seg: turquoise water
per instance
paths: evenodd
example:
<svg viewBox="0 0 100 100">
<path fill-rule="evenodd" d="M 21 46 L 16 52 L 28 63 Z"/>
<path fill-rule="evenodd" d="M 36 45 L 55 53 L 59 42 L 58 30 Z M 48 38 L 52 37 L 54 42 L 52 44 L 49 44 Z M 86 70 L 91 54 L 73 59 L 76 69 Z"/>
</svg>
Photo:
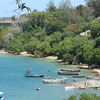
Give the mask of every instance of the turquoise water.
<svg viewBox="0 0 100 100">
<path fill-rule="evenodd" d="M 63 100 L 65 97 L 66 99 L 71 95 L 78 95 L 82 93 L 95 93 L 99 95 L 100 91 L 100 90 L 79 90 L 77 89 L 73 90 L 69 90 L 65 91 L 63 85 L 57 85 L 51 84 L 53 85 L 47 84 L 43 84 L 42 79 L 40 78 L 26 78 L 24 77 L 25 71 L 26 70 L 30 68 L 32 68 L 33 73 L 42 73 L 46 76 L 44 77 L 56 77 L 58 78 L 63 76 L 59 76 L 56 71 L 62 67 L 64 66 L 62 65 L 60 65 L 51 60 L 51 61 L 45 59 L 35 58 L 25 57 L 9 55 L 0 55 L 0 91 L 4 92 L 5 100 Z M 68 77 L 68 83 L 72 82 L 73 80 L 71 76 L 65 76 Z M 91 73 L 84 70 L 84 71 L 81 72 L 84 74 Z M 42 88 L 38 91 L 36 91 L 36 88 Z M 50 72 L 47 71 L 49 70 Z M 68 65 L 67 67 L 69 67 Z"/>
</svg>

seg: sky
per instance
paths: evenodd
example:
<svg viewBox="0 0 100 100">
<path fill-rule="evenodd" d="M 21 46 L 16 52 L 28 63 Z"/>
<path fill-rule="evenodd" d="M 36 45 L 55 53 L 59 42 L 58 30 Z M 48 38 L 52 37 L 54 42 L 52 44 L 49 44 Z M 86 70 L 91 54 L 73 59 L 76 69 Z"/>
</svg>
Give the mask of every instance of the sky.
<svg viewBox="0 0 100 100">
<path fill-rule="evenodd" d="M 0 17 L 10 17 L 14 15 L 20 15 L 17 13 L 13 11 L 18 8 L 17 7 L 15 0 L 0 0 Z M 50 0 L 22 0 L 23 3 L 24 1 L 27 5 L 27 6 L 31 8 L 31 10 L 37 9 L 38 11 L 42 11 L 46 9 L 47 7 L 47 5 Z M 85 4 L 85 0 L 70 0 L 73 6 L 76 6 L 81 4 Z M 62 0 L 53 0 L 56 6 L 58 6 Z M 24 13 L 27 11 L 22 12 Z M 22 13 L 21 11 L 20 14 Z"/>
</svg>

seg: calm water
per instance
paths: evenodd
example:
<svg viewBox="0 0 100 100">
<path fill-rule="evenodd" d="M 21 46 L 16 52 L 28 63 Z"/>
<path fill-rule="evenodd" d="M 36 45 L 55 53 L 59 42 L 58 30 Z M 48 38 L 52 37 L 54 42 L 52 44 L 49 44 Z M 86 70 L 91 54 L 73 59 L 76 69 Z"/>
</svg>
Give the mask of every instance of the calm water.
<svg viewBox="0 0 100 100">
<path fill-rule="evenodd" d="M 0 55 L 0 91 L 4 92 L 5 98 L 5 100 L 63 100 L 65 97 L 66 99 L 71 95 L 78 95 L 82 93 L 95 93 L 99 95 L 100 91 L 98 90 L 79 90 L 77 89 L 73 90 L 69 90 L 65 91 L 63 85 L 57 85 L 43 84 L 42 79 L 40 78 L 25 78 L 24 75 L 26 69 L 32 68 L 33 73 L 42 73 L 46 76 L 44 77 L 63 77 L 56 74 L 58 73 L 55 71 L 62 67 L 64 66 L 62 65 L 60 65 L 52 61 L 51 61 L 44 59 L 40 59 L 25 57 L 18 56 L 6 55 Z M 73 80 L 71 76 L 65 76 L 68 77 L 68 83 L 73 81 L 71 80 Z M 87 72 L 87 71 L 84 70 L 80 73 L 87 74 Z M 40 91 L 36 91 L 36 88 L 41 88 Z M 91 72 L 88 72 L 88 73 L 92 74 L 91 73 Z M 66 66 L 69 67 L 71 66 Z M 47 71 L 49 70 L 50 72 Z"/>
</svg>

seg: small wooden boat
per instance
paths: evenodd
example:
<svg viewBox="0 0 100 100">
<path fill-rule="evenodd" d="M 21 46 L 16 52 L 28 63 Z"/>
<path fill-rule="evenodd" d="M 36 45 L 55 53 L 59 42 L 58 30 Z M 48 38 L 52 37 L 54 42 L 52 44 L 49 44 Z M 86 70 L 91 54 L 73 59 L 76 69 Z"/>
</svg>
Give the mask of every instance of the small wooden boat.
<svg viewBox="0 0 100 100">
<path fill-rule="evenodd" d="M 58 74 L 61 75 L 78 75 L 79 73 L 78 72 L 74 72 L 64 71 L 58 71 Z"/>
<path fill-rule="evenodd" d="M 25 77 L 44 77 L 44 75 L 42 74 L 32 74 L 31 71 L 32 70 L 28 70 L 27 72 L 26 70 Z"/>
<path fill-rule="evenodd" d="M 84 78 L 86 76 L 82 75 L 73 75 L 73 78 Z"/>
<path fill-rule="evenodd" d="M 85 78 L 89 79 L 100 80 L 100 77 L 92 76 L 88 76 Z"/>
<path fill-rule="evenodd" d="M 43 83 L 54 84 L 66 83 L 65 82 L 66 79 L 67 81 L 67 78 L 44 78 L 43 81 Z"/>
<path fill-rule="evenodd" d="M 25 77 L 44 77 L 44 75 L 42 74 L 29 74 L 25 75 Z"/>
<path fill-rule="evenodd" d="M 64 71 L 73 72 L 80 72 L 80 69 L 60 69 L 60 71 Z"/>
</svg>

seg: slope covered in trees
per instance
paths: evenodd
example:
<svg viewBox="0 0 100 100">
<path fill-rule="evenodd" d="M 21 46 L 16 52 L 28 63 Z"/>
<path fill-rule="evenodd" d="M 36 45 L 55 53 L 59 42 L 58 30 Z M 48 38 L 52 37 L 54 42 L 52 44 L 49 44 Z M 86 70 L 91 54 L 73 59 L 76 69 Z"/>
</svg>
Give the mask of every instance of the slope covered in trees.
<svg viewBox="0 0 100 100">
<path fill-rule="evenodd" d="M 13 37 L 9 38 L 9 41 L 4 41 L 2 40 L 2 36 L 0 36 L 0 43 L 1 47 L 3 47 L 9 50 L 19 53 L 23 51 L 26 51 L 33 54 L 33 55 L 43 57 L 51 55 L 58 56 L 58 59 L 61 59 L 66 62 L 66 61 L 70 63 L 75 62 L 79 62 L 89 64 L 89 65 L 94 64 L 100 65 L 100 19 L 96 17 L 98 17 L 100 16 L 99 12 L 97 14 L 97 10 L 99 11 L 100 5 L 98 0 L 95 3 L 95 4 L 99 3 L 98 4 L 97 6 L 94 5 L 94 1 L 92 0 L 87 0 L 87 1 L 86 5 L 80 5 L 76 7 L 76 8 L 72 6 L 69 0 L 62 0 L 59 7 L 56 7 L 53 1 L 50 1 L 48 5 L 46 11 L 40 12 L 36 10 L 28 15 L 24 15 L 20 16 L 21 23 L 19 23 L 21 30 L 21 32 L 17 34 L 14 34 Z M 86 31 L 89 30 L 86 35 L 81 36 L 80 33 L 81 33 L 85 34 L 85 30 Z M 27 19 L 26 21 L 22 21 L 21 19 L 25 19 L 26 17 Z M 2 30 L 3 29 L 0 29 L 0 34 Z M 2 44 L 3 41 L 3 46 Z"/>
</svg>

